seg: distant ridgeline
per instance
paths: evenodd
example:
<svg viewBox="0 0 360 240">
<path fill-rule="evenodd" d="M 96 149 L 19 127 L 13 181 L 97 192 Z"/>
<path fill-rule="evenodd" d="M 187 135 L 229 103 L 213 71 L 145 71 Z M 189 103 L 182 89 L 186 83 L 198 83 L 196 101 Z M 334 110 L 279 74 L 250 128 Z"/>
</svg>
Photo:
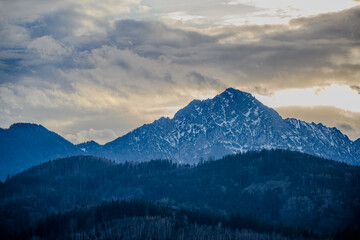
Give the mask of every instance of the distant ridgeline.
<svg viewBox="0 0 360 240">
<path fill-rule="evenodd" d="M 207 160 L 211 158 L 215 159 L 227 155 L 251 150 L 274 149 L 287 149 L 301 152 L 358 166 L 360 162 L 360 139 L 354 142 L 335 128 L 329 128 L 321 124 L 309 123 L 294 119 L 284 119 L 274 110 L 265 106 L 250 94 L 230 88 L 212 99 L 200 101 L 194 100 L 184 108 L 178 111 L 172 119 L 166 118 L 161 118 L 150 124 L 146 124 L 104 145 L 100 145 L 93 141 L 76 145 L 71 143 L 55 133 L 49 131 L 40 125 L 30 124 L 14 124 L 8 129 L 0 129 L 0 179 L 5 179 L 7 175 L 16 173 L 43 162 L 61 157 L 71 156 L 84 154 L 104 157 L 117 162 L 133 161 L 138 162 L 156 159 L 170 159 L 179 163 L 197 163 L 202 159 Z"/>
<path fill-rule="evenodd" d="M 122 220 L 123 212 L 114 210 L 112 218 L 96 210 L 75 210 L 69 213 L 48 218 L 36 225 L 32 224 L 52 213 L 68 211 L 78 206 L 87 206 L 118 199 L 140 199 L 158 203 L 162 205 L 195 210 L 227 220 L 230 216 L 238 215 L 238 225 L 232 225 L 224 220 L 220 225 L 219 231 L 228 231 L 229 237 L 237 229 L 249 229 L 254 233 L 263 232 L 267 234 L 274 231 L 282 235 L 291 233 L 298 234 L 304 232 L 311 235 L 347 236 L 359 234 L 360 224 L 360 167 L 324 159 L 301 153 L 284 150 L 262 150 L 264 151 L 227 156 L 217 161 L 207 161 L 197 165 L 187 165 L 161 160 L 138 163 L 128 163 L 118 164 L 102 158 L 87 156 L 80 156 L 60 159 L 41 164 L 14 176 L 0 185 L 0 231 L 7 236 L 15 234 L 35 234 L 46 236 L 71 229 L 68 233 L 73 236 L 82 233 L 95 234 L 95 229 L 105 234 L 104 225 L 114 230 L 121 226 L 117 236 L 122 236 L 123 231 L 148 231 L 126 228 L 126 221 L 137 222 L 142 226 L 152 226 L 151 232 L 155 227 L 173 229 L 176 235 L 186 225 L 178 227 L 175 215 L 168 215 L 168 210 L 160 209 L 158 214 L 129 213 L 127 220 Z M 199 222 L 197 228 L 188 216 L 187 227 L 214 234 L 214 220 Z M 95 215 L 89 219 L 85 217 L 88 211 L 95 211 Z M 36 228 L 32 230 L 26 230 L 31 226 Z M 53 233 L 47 228 L 55 228 Z M 25 229 L 21 231 L 20 226 Z"/>
</svg>

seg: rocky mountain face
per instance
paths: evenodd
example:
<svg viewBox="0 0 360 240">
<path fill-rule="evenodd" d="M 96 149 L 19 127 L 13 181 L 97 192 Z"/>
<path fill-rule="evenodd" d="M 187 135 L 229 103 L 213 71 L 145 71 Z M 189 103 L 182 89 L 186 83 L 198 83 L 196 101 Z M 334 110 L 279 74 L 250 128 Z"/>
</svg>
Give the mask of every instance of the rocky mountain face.
<svg viewBox="0 0 360 240">
<path fill-rule="evenodd" d="M 286 149 L 298 151 L 351 164 L 360 164 L 360 157 L 359 144 L 352 141 L 335 128 L 329 128 L 321 124 L 309 123 L 295 119 L 284 119 L 274 110 L 264 105 L 248 93 L 230 88 L 212 99 L 204 100 L 194 100 L 184 108 L 178 111 L 172 119 L 162 117 L 151 124 L 146 124 L 119 138 L 102 146 L 84 147 L 87 153 L 105 157 L 119 162 L 128 161 L 147 161 L 153 159 L 170 159 L 180 162 L 192 163 L 211 158 L 218 158 L 226 155 L 250 150 L 273 149 Z"/>
<path fill-rule="evenodd" d="M 57 134 L 48 130 L 41 125 L 25 123 L 17 123 L 12 125 L 7 129 L 0 129 L 0 180 L 4 180 L 9 173 L 11 175 L 43 162 L 58 158 L 63 157 L 81 154 L 79 148 Z"/>
<path fill-rule="evenodd" d="M 358 148 L 359 152 L 360 150 L 360 138 L 356 140 L 355 139 L 354 143 L 353 143 L 356 148 Z"/>
</svg>

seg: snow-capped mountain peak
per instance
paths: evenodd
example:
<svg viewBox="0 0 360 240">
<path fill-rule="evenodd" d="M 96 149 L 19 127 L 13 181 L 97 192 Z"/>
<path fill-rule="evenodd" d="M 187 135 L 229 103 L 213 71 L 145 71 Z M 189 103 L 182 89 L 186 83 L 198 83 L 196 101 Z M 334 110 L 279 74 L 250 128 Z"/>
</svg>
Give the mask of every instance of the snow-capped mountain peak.
<svg viewBox="0 0 360 240">
<path fill-rule="evenodd" d="M 119 161 L 144 161 L 152 159 L 166 158 L 181 162 L 198 162 L 200 158 L 205 159 L 211 157 L 218 158 L 228 154 L 251 150 L 272 149 L 290 149 L 340 161 L 356 164 L 360 163 L 360 153 L 355 148 L 355 144 L 335 128 L 329 128 L 321 124 L 308 123 L 295 119 L 284 119 L 274 110 L 264 105 L 250 94 L 233 88 L 229 88 L 212 99 L 191 101 L 188 105 L 177 112 L 172 119 L 162 117 L 151 124 L 147 124 L 103 146 L 101 151 L 97 150 L 90 153 L 110 158 Z"/>
</svg>

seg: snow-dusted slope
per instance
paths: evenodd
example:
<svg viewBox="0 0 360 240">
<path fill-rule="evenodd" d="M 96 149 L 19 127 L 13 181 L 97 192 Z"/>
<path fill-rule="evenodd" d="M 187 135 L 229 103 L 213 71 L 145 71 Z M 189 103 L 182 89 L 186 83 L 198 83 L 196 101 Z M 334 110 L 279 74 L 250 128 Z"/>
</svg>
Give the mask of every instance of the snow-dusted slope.
<svg viewBox="0 0 360 240">
<path fill-rule="evenodd" d="M 294 150 L 353 164 L 360 164 L 360 153 L 353 142 L 335 128 L 329 128 L 321 124 L 308 123 L 294 119 L 284 119 L 274 110 L 265 106 L 248 93 L 230 88 L 212 99 L 202 101 L 194 100 L 187 106 L 176 113 L 173 119 L 161 118 L 150 124 L 144 125 L 117 139 L 104 145 L 101 149 L 92 149 L 88 147 L 86 151 L 93 154 L 107 157 L 117 161 L 144 161 L 152 159 L 166 158 L 189 163 L 197 162 L 201 159 L 206 160 L 210 157 L 218 158 L 227 154 L 250 150 L 271 149 L 277 148 Z"/>
</svg>

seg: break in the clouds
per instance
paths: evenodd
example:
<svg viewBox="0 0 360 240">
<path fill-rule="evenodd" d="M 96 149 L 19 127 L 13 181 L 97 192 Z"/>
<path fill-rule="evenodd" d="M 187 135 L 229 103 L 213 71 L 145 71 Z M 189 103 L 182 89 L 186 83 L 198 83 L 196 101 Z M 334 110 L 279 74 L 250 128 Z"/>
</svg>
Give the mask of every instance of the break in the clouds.
<svg viewBox="0 0 360 240">
<path fill-rule="evenodd" d="M 329 102 L 328 115 L 332 121 L 323 122 L 337 127 L 353 139 L 360 137 L 358 109 L 354 101 L 360 102 L 360 9 L 355 1 L 308 2 L 291 0 L 286 6 L 282 1 L 273 1 L 271 5 L 266 1 L 183 1 L 170 3 L 162 0 L 84 1 L 77 3 L 70 1 L 0 1 L 0 125 L 7 128 L 11 123 L 20 121 L 41 123 L 65 136 L 73 142 L 80 142 L 93 139 L 103 143 L 164 115 L 169 117 L 194 98 L 204 98 L 211 97 L 231 86 L 259 95 L 276 98 L 282 92 L 298 90 L 315 89 L 313 93 L 314 105 L 324 105 L 323 98 L 317 98 L 319 92 L 329 89 L 333 90 L 332 94 L 341 93 L 345 87 L 352 98 L 338 98 L 341 104 Z M 303 116 L 297 116 L 295 111 L 287 111 L 286 116 L 294 116 L 309 121 L 318 121 L 317 112 L 308 110 Z M 335 106 L 352 115 L 352 120 L 337 121 Z M 301 105 L 298 101 L 288 100 L 288 104 Z M 279 107 L 274 99 L 272 106 Z"/>
</svg>

